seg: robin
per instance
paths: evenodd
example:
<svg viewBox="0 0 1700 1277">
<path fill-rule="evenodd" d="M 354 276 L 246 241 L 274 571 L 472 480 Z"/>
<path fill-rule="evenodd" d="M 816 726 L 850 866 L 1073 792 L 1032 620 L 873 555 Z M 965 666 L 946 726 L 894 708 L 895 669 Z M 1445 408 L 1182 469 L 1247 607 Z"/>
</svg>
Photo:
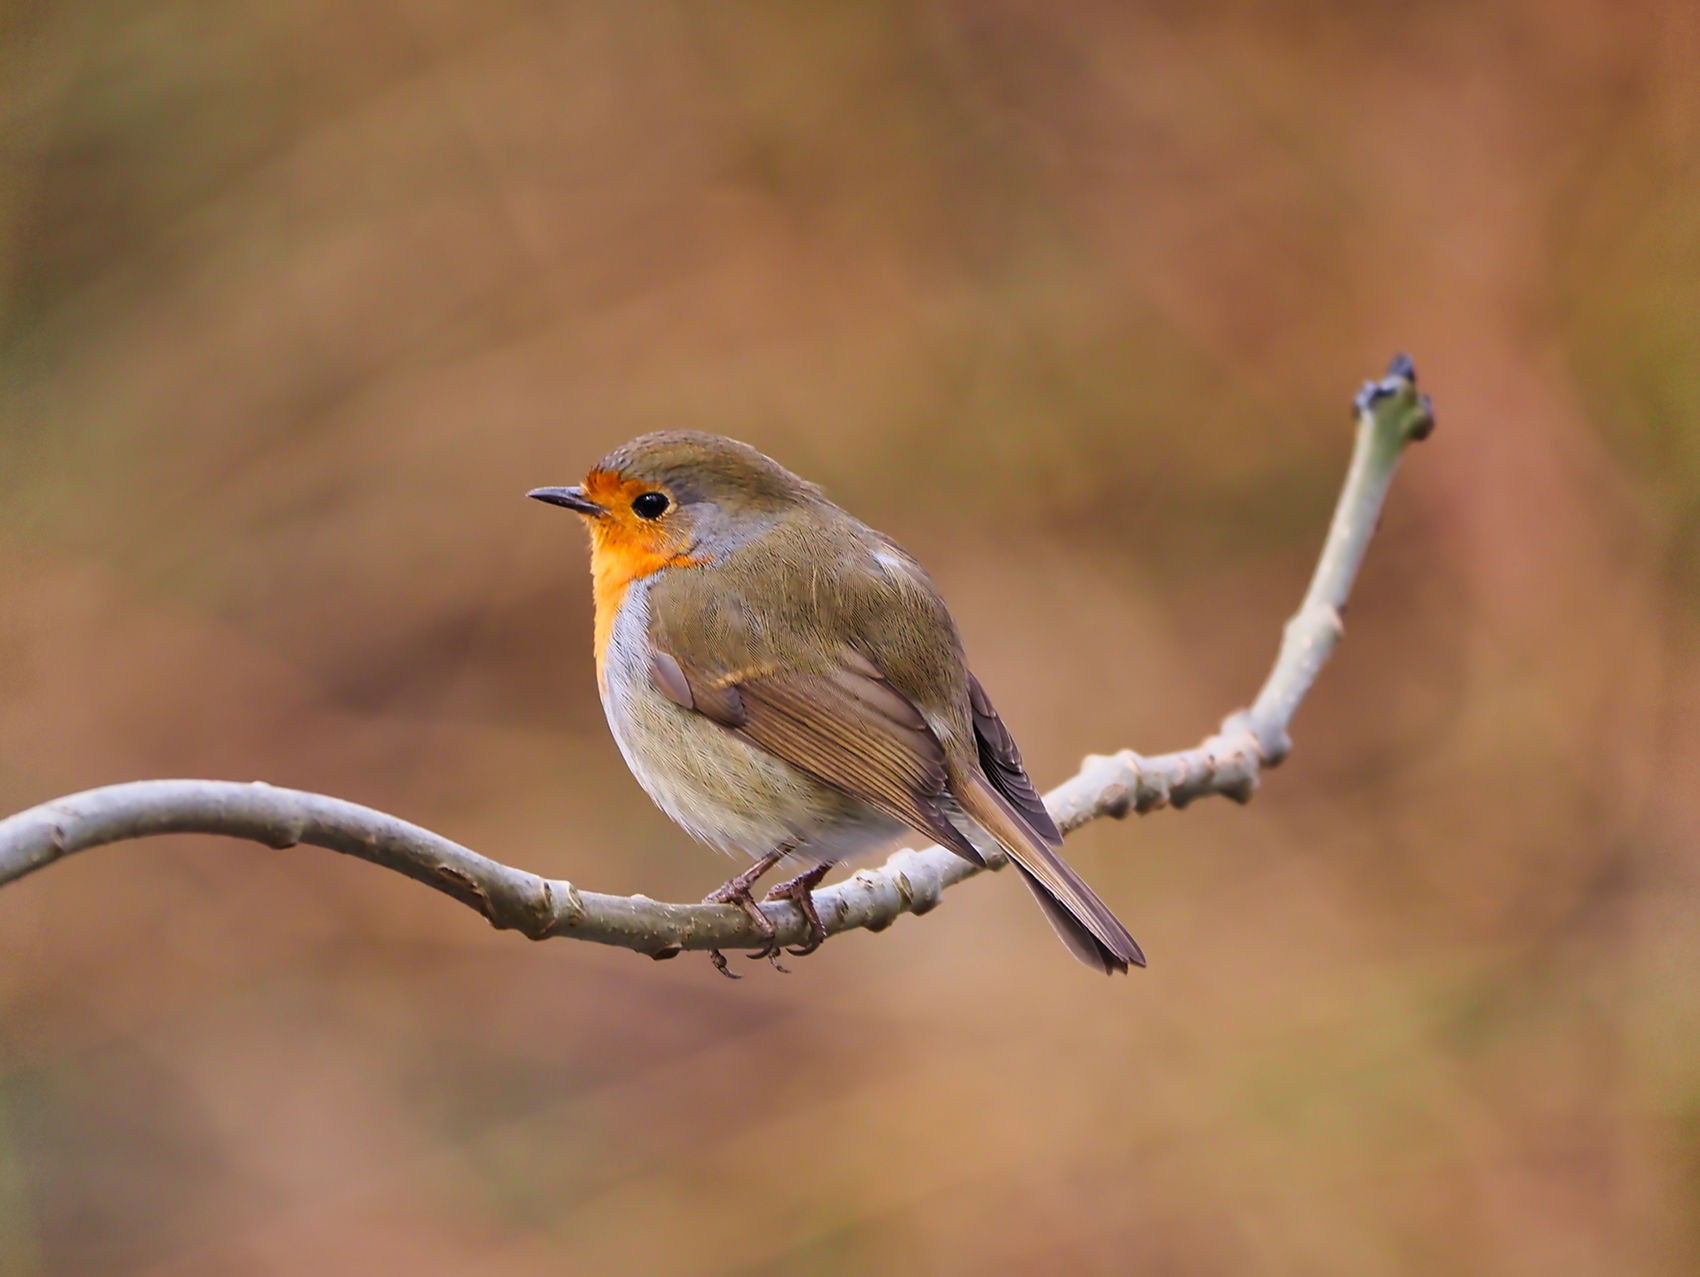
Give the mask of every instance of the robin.
<svg viewBox="0 0 1700 1277">
<path fill-rule="evenodd" d="M 1084 963 L 1109 974 L 1146 961 L 1125 927 L 1057 853 L 1062 840 L 989 696 L 967 667 L 957 626 L 929 575 L 901 547 L 827 500 L 820 490 L 743 442 L 697 432 L 659 432 L 635 438 L 600 460 L 580 486 L 538 488 L 528 496 L 579 513 L 589 529 L 595 609 L 594 650 L 601 697 L 617 745 L 640 784 L 667 815 L 701 842 L 754 862 L 706 899 L 743 907 L 767 943 L 758 955 L 779 963 L 774 928 L 754 902 L 754 883 L 787 856 L 810 867 L 764 897 L 795 901 L 811 931 L 799 957 L 819 947 L 826 935 L 810 894 L 832 865 L 914 831 L 980 866 L 994 847 L 1014 862 L 1064 944 Z M 716 968 L 730 976 L 723 954 L 711 952 Z"/>
</svg>

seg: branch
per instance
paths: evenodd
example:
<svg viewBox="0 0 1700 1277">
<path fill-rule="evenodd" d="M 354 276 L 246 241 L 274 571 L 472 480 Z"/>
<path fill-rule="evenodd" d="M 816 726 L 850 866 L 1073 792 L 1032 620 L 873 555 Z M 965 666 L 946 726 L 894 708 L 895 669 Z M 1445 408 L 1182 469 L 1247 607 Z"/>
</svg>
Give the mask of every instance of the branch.
<svg viewBox="0 0 1700 1277">
<path fill-rule="evenodd" d="M 265 785 L 201 780 L 160 780 L 114 785 L 61 798 L 0 821 L 0 886 L 75 852 L 115 842 L 163 834 L 212 833 L 284 848 L 305 843 L 364 859 L 435 888 L 478 911 L 497 928 L 516 930 L 530 938 L 567 937 L 628 948 L 661 960 L 687 949 L 750 949 L 762 943 L 745 912 L 731 905 L 675 904 L 590 892 L 493 861 L 428 830 L 378 811 L 326 796 Z M 1340 614 L 1377 523 L 1385 494 L 1405 445 L 1426 437 L 1434 424 L 1429 400 L 1416 392 L 1412 362 L 1400 355 L 1382 381 L 1367 383 L 1357 397 L 1357 442 L 1328 537 L 1303 604 L 1287 625 L 1276 663 L 1253 705 L 1226 718 L 1218 733 L 1191 750 L 1148 758 L 1129 751 L 1087 758 L 1078 774 L 1044 796 L 1048 808 L 1065 835 L 1102 816 L 1123 817 L 1218 794 L 1246 803 L 1257 787 L 1263 768 L 1279 765 L 1291 749 L 1290 720 L 1343 633 Z M 923 914 L 938 904 L 944 890 L 982 871 L 959 856 L 939 846 L 896 852 L 880 869 L 864 870 L 815 894 L 814 901 L 829 934 L 855 929 L 882 930 L 904 913 Z M 795 904 L 785 901 L 761 906 L 784 944 L 803 944 L 808 930 Z"/>
</svg>

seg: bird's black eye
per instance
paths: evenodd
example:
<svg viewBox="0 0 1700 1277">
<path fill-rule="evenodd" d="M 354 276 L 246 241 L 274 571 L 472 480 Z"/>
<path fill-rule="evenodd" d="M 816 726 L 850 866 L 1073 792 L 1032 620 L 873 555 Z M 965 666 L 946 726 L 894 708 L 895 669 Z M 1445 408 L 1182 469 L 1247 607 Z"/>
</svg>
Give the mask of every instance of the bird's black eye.
<svg viewBox="0 0 1700 1277">
<path fill-rule="evenodd" d="M 632 510 L 641 518 L 647 520 L 657 519 L 667 511 L 671 503 L 664 493 L 656 491 L 641 493 L 632 501 Z"/>
</svg>

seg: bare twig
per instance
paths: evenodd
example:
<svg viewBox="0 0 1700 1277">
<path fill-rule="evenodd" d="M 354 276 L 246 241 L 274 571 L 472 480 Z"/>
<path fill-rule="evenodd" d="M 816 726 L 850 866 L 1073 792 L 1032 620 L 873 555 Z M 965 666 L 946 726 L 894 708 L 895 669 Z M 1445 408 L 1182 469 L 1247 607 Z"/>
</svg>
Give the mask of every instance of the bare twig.
<svg viewBox="0 0 1700 1277">
<path fill-rule="evenodd" d="M 326 796 L 264 785 L 200 780 L 157 780 L 115 785 L 64 797 L 0 821 L 0 886 L 77 851 L 130 839 L 173 833 L 220 834 L 283 848 L 304 842 L 365 859 L 438 889 L 481 912 L 493 925 L 539 939 L 558 935 L 614 945 L 666 959 L 686 949 L 755 948 L 762 942 L 745 911 L 731 905 L 675 904 L 595 893 L 503 865 L 397 817 Z M 1129 752 L 1087 758 L 1078 774 L 1046 795 L 1045 802 L 1065 834 L 1097 818 L 1184 805 L 1212 793 L 1247 802 L 1265 769 L 1288 755 L 1291 718 L 1342 634 L 1340 614 L 1377 521 L 1387 488 L 1405 445 L 1425 437 L 1434 423 L 1428 399 L 1416 392 L 1412 363 L 1401 355 L 1381 381 L 1366 384 L 1357 398 L 1357 444 L 1323 552 L 1306 597 L 1287 626 L 1276 663 L 1252 708 L 1230 715 L 1217 733 L 1195 749 L 1148 758 Z M 829 934 L 859 928 L 881 931 L 902 914 L 929 912 L 945 889 L 981 871 L 959 856 L 938 846 L 896 852 L 885 864 L 815 893 L 815 904 Z M 784 944 L 803 944 L 807 928 L 795 904 L 785 901 L 762 906 Z"/>
</svg>

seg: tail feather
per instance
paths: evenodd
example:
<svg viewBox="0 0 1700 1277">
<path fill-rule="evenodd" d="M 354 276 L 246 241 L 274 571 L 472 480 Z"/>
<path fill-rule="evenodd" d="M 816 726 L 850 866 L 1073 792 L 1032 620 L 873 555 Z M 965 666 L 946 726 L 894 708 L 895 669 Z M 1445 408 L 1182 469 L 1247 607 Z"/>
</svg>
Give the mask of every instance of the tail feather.
<svg viewBox="0 0 1700 1277">
<path fill-rule="evenodd" d="M 1014 860 L 1060 938 L 1082 963 L 1108 973 L 1126 971 L 1129 965 L 1146 966 L 1145 956 L 1131 934 L 1075 871 L 1060 858 L 1047 840 L 1031 827 L 985 777 L 977 772 L 952 779 L 951 789 L 964 811 L 982 826 Z"/>
<path fill-rule="evenodd" d="M 1075 915 L 1040 882 L 1017 862 L 1017 867 L 1054 931 L 1073 955 L 1085 965 L 1102 971 L 1106 974 L 1126 973 L 1130 962 L 1139 966 L 1146 965 L 1137 944 L 1132 944 L 1132 956 L 1124 958 L 1111 950 L 1078 920 Z"/>
</svg>

